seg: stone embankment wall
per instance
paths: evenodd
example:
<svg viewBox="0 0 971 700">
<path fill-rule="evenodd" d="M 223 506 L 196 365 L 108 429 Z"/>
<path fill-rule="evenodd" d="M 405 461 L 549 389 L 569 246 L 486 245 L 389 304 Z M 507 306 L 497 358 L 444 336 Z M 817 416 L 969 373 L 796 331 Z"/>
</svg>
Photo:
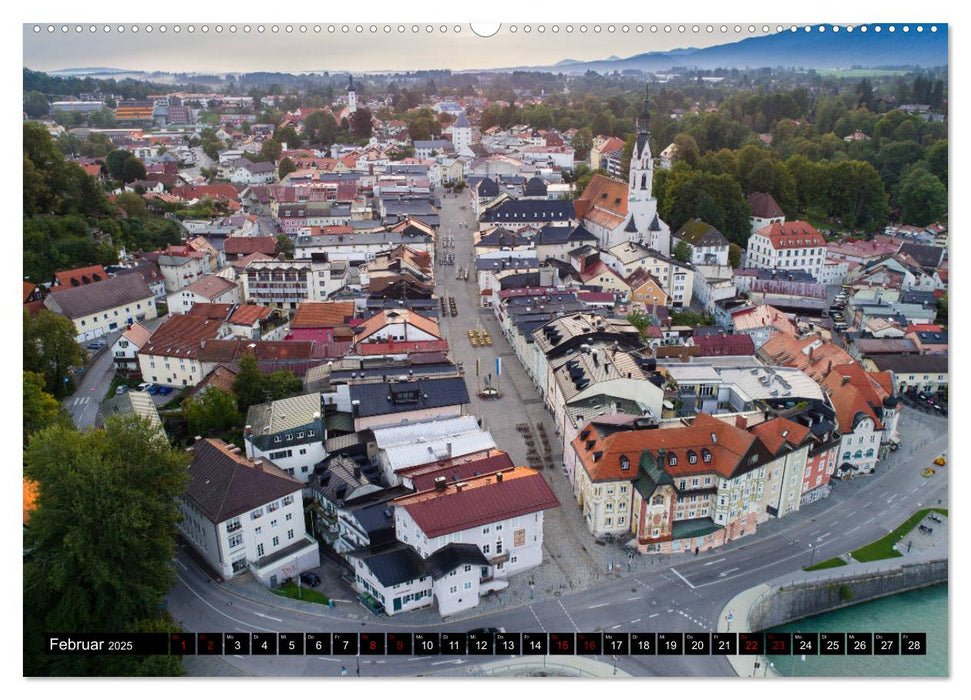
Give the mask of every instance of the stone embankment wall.
<svg viewBox="0 0 971 700">
<path fill-rule="evenodd" d="M 750 629 L 754 631 L 768 629 L 800 619 L 882 597 L 948 581 L 948 559 L 941 559 L 917 563 L 896 565 L 867 572 L 854 572 L 840 577 L 835 569 L 825 570 L 830 575 L 824 579 L 775 584 L 750 606 L 748 618 Z"/>
</svg>

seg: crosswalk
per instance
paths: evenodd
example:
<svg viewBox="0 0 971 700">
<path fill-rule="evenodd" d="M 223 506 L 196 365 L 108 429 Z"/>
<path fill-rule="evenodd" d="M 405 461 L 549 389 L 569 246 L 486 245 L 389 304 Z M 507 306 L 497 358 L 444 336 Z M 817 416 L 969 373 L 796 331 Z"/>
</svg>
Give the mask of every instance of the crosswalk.
<svg viewBox="0 0 971 700">
<path fill-rule="evenodd" d="M 89 403 L 92 397 L 89 396 L 85 396 L 81 397 L 75 397 L 71 405 L 72 407 L 83 406 Z"/>
</svg>

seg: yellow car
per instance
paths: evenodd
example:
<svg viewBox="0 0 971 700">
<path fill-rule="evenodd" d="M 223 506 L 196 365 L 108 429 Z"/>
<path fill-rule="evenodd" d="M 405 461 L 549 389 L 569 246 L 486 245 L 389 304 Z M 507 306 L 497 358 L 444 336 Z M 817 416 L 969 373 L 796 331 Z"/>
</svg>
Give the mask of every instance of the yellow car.
<svg viewBox="0 0 971 700">
<path fill-rule="evenodd" d="M 945 466 L 946 464 L 946 459 L 942 456 L 934 460 L 934 464 L 940 466 Z"/>
<path fill-rule="evenodd" d="M 922 470 L 922 477 L 926 478 L 931 477 L 936 473 L 934 469 L 928 467 Z"/>
</svg>

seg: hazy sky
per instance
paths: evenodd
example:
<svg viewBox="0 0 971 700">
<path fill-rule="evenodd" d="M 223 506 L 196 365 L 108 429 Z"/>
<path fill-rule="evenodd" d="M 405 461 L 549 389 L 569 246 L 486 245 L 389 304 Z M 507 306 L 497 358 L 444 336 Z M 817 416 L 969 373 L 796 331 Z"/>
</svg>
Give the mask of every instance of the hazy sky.
<svg viewBox="0 0 971 700">
<path fill-rule="evenodd" d="M 86 24 L 80 34 L 72 24 L 65 34 L 58 24 L 52 34 L 45 23 L 37 34 L 33 24 L 24 24 L 24 66 L 37 70 L 53 70 L 74 67 L 109 67 L 133 70 L 160 70 L 178 72 L 304 71 L 319 70 L 364 72 L 368 71 L 446 68 L 454 70 L 552 64 L 564 59 L 588 60 L 689 47 L 702 47 L 749 38 L 747 24 L 739 34 L 732 27 L 724 35 L 716 24 L 710 34 L 702 24 L 696 34 L 690 25 L 672 25 L 668 33 L 661 24 L 653 34 L 650 24 L 630 24 L 628 33 L 623 33 L 623 24 L 582 25 L 588 29 L 583 33 L 577 23 L 569 34 L 565 24 L 558 25 L 559 32 L 552 32 L 552 25 L 531 25 L 528 34 L 520 24 L 514 34 L 505 24 L 497 35 L 485 39 L 475 35 L 465 23 L 457 34 L 451 22 L 448 33 L 441 33 L 439 23 L 429 35 L 423 24 L 416 34 L 409 23 L 402 34 L 395 23 L 388 34 L 383 23 L 372 33 L 368 24 L 360 35 L 352 23 L 345 34 L 337 24 L 332 34 L 325 23 L 317 34 L 311 24 L 303 34 L 296 23 L 288 34 L 283 23 L 275 34 L 267 24 L 261 35 L 254 24 L 246 35 L 240 23 L 233 34 L 226 23 L 218 34 L 213 23 L 206 34 L 198 24 L 191 35 L 183 24 L 181 32 L 175 34 L 170 23 L 162 34 L 157 23 L 149 34 L 142 24 L 134 35 L 129 24 L 121 34 L 114 23 L 107 34 L 99 24 L 95 33 Z M 759 25 L 755 35 L 763 34 Z"/>
</svg>

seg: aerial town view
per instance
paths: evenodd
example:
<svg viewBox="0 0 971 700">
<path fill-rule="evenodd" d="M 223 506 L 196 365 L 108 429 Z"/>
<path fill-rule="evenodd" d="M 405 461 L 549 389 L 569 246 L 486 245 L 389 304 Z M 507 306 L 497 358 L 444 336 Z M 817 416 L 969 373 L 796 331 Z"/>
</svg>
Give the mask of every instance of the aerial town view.
<svg viewBox="0 0 971 700">
<path fill-rule="evenodd" d="M 801 677 L 947 677 L 949 535 L 948 368 L 948 25 L 944 24 L 662 27 L 648 24 L 504 25 L 489 38 L 468 25 L 24 25 L 23 30 L 23 675 L 30 677 Z"/>
</svg>

